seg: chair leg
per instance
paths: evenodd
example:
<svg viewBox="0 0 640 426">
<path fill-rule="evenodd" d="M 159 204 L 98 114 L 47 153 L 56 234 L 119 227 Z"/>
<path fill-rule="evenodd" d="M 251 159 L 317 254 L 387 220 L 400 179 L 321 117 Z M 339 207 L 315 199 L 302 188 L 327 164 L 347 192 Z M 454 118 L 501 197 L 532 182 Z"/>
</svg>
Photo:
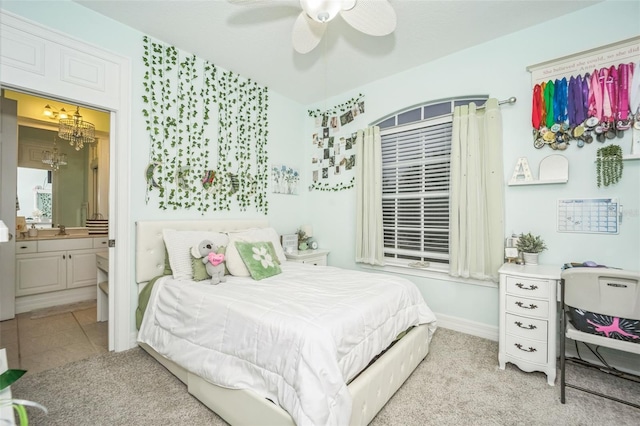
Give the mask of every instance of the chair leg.
<svg viewBox="0 0 640 426">
<path fill-rule="evenodd" d="M 562 404 L 565 404 L 565 369 L 566 365 L 565 352 L 565 342 L 566 338 L 565 321 L 566 322 L 564 308 L 561 313 L 561 324 L 560 328 L 561 332 L 560 339 L 560 367 L 561 371 L 560 384 L 560 392 L 561 394 L 560 399 Z"/>
</svg>

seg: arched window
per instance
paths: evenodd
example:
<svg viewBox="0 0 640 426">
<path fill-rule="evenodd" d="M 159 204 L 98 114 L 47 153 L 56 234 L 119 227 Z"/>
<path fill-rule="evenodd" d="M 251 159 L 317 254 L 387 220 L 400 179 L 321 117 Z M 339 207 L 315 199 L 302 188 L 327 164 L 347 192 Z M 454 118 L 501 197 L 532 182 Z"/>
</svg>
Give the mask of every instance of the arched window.
<svg viewBox="0 0 640 426">
<path fill-rule="evenodd" d="M 382 157 L 382 201 L 385 262 L 399 266 L 426 267 L 433 263 L 445 265 L 449 263 L 449 177 L 453 110 L 455 106 L 468 104 L 473 102 L 480 106 L 486 102 L 487 96 L 472 96 L 468 97 L 434 101 L 410 108 L 386 117 L 373 124 L 381 127 Z"/>
</svg>

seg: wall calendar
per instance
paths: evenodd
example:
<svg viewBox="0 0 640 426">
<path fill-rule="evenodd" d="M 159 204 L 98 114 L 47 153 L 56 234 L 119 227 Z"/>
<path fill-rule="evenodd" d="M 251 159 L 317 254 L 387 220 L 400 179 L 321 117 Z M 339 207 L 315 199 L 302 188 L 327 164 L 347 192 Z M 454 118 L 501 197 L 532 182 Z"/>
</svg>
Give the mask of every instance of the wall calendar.
<svg viewBox="0 0 640 426">
<path fill-rule="evenodd" d="M 594 198 L 592 199 L 564 199 L 558 201 L 558 217 L 557 228 L 558 232 L 592 233 L 619 234 L 619 228 L 620 206 L 616 198 Z"/>
</svg>

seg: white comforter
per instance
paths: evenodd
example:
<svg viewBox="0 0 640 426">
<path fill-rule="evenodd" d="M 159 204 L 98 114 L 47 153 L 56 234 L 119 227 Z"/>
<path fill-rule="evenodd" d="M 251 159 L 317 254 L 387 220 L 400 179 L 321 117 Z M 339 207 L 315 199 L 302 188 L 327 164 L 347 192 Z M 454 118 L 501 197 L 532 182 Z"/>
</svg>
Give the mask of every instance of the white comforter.
<svg viewBox="0 0 640 426">
<path fill-rule="evenodd" d="M 286 262 L 282 266 L 283 273 L 260 281 L 249 278 L 227 277 L 227 282 L 215 286 L 189 281 L 178 281 L 168 278 L 157 280 L 137 338 L 169 359 L 216 385 L 236 389 L 249 388 L 278 404 L 290 413 L 297 425 L 347 425 L 351 414 L 351 397 L 345 385 L 366 366 L 371 359 L 387 347 L 399 333 L 413 325 L 430 323 L 435 331 L 435 317 L 414 284 L 402 277 Z"/>
</svg>

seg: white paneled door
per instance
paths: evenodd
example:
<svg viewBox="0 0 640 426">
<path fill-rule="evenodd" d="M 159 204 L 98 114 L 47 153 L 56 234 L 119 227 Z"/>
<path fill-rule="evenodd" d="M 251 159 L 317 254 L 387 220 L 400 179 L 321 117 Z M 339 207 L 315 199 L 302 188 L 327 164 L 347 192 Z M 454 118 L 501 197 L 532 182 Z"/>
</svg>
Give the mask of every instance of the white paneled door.
<svg viewBox="0 0 640 426">
<path fill-rule="evenodd" d="M 15 100 L 5 99 L 2 95 L 0 107 L 0 218 L 7 226 L 15 239 L 16 205 L 17 143 L 18 128 L 17 121 L 17 104 Z M 0 321 L 14 318 L 15 314 L 15 243 L 13 238 L 8 242 L 0 244 Z"/>
</svg>

